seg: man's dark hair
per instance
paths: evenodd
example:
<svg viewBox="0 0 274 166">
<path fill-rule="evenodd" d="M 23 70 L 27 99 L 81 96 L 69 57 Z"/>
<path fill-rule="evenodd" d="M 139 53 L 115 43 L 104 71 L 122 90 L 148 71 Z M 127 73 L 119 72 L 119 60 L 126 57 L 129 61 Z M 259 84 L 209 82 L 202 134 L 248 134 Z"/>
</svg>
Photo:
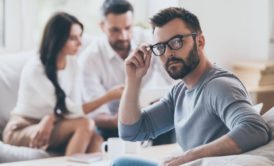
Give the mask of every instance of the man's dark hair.
<svg viewBox="0 0 274 166">
<path fill-rule="evenodd" d="M 188 11 L 183 8 L 179 7 L 171 7 L 160 11 L 160 12 L 153 16 L 150 20 L 152 25 L 153 31 L 153 33 L 156 27 L 161 27 L 166 24 L 170 21 L 176 18 L 177 18 L 181 19 L 192 32 L 201 33 L 203 33 L 202 32 L 198 18 L 192 13 Z"/>
<path fill-rule="evenodd" d="M 106 16 L 110 13 L 117 14 L 122 14 L 127 12 L 130 11 L 134 12 L 133 11 L 133 6 L 126 0 L 105 0 L 102 6 L 102 12 L 103 16 Z"/>
</svg>

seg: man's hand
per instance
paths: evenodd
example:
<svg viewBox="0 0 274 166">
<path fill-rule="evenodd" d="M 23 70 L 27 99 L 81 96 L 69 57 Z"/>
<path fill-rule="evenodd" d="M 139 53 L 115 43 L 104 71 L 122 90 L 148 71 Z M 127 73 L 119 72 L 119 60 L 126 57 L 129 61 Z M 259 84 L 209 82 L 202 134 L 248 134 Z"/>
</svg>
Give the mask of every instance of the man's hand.
<svg viewBox="0 0 274 166">
<path fill-rule="evenodd" d="M 125 62 L 126 80 L 125 85 L 125 89 L 123 94 L 121 100 L 118 113 L 119 113 L 119 121 L 123 124 L 132 124 L 136 122 L 140 119 L 141 113 L 141 112 L 138 105 L 139 101 L 139 99 L 138 101 L 141 84 L 141 82 L 143 77 L 146 73 L 150 65 L 151 57 L 151 52 L 148 45 L 144 44 L 137 49 L 129 55 Z"/>
<path fill-rule="evenodd" d="M 118 114 L 112 115 L 104 113 L 101 113 L 99 114 L 94 118 L 96 126 L 100 127 L 98 128 L 111 129 L 116 129 L 118 126 Z"/>
<path fill-rule="evenodd" d="M 30 147 L 39 149 L 43 148 L 44 149 L 48 147 L 49 143 L 49 142 L 54 125 L 54 115 L 50 115 L 46 116 L 41 120 L 39 124 L 36 125 L 36 127 L 31 136 Z"/>
<path fill-rule="evenodd" d="M 180 155 L 175 156 L 167 159 L 162 163 L 162 166 L 175 166 L 179 165 L 198 159 L 206 157 L 219 156 L 229 155 L 238 154 L 242 152 L 238 144 L 231 138 L 227 135 L 225 135 L 207 144 L 201 145 L 187 151 Z"/>
<path fill-rule="evenodd" d="M 160 165 L 161 166 L 178 166 L 182 164 L 186 163 L 190 161 L 189 157 L 184 153 L 179 155 L 168 157 L 165 159 L 164 160 Z"/>
<path fill-rule="evenodd" d="M 130 54 L 128 58 L 125 61 L 125 67 L 127 78 L 137 80 L 141 80 L 142 78 L 146 73 L 150 65 L 151 57 L 151 52 L 148 45 L 144 44 L 143 44 Z"/>
<path fill-rule="evenodd" d="M 120 99 L 124 89 L 124 85 L 120 85 L 116 86 L 112 88 L 108 91 L 107 92 L 107 96 L 112 100 Z"/>
</svg>

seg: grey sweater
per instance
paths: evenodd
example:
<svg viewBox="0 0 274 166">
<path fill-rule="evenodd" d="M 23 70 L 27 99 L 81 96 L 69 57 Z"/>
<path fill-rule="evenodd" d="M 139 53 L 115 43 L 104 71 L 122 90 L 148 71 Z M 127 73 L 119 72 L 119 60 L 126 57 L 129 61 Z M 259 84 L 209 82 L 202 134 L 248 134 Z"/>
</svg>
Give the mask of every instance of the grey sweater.
<svg viewBox="0 0 274 166">
<path fill-rule="evenodd" d="M 189 89 L 181 82 L 174 86 L 168 94 L 158 102 L 146 108 L 144 108 L 140 119 L 135 123 L 131 125 L 126 125 L 119 123 L 119 136 L 126 140 L 137 141 L 146 140 L 150 138 L 154 138 L 163 133 L 175 128 L 177 141 L 184 151 L 213 141 L 226 134 L 232 138 L 240 147 L 244 152 L 265 144 L 270 140 L 270 129 L 261 117 L 255 113 L 245 88 L 239 80 L 231 73 L 216 66 L 212 68 L 204 73 L 197 84 L 193 88 Z"/>
</svg>

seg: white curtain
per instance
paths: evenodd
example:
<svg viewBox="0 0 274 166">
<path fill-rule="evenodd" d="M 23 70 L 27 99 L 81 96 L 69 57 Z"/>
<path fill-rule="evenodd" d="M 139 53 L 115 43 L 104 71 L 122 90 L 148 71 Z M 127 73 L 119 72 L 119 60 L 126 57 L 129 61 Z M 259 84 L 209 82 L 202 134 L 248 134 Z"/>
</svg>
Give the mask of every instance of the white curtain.
<svg viewBox="0 0 274 166">
<path fill-rule="evenodd" d="M 270 43 L 269 56 L 270 58 L 268 59 L 274 60 L 274 1 L 272 0 L 270 0 L 270 4 L 271 2 L 270 7 L 271 5 L 270 10 L 270 18 L 272 22 L 271 26 L 271 30 Z"/>
</svg>

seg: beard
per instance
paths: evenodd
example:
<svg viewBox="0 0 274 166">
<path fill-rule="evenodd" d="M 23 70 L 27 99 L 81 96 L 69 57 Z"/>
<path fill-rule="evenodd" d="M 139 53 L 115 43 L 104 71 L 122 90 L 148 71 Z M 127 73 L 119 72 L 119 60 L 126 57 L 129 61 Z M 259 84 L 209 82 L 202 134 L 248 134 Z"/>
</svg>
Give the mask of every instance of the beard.
<svg viewBox="0 0 274 166">
<path fill-rule="evenodd" d="M 128 40 L 116 40 L 118 41 L 110 42 L 110 44 L 114 50 L 119 51 L 126 51 L 130 50 L 130 41 Z"/>
<path fill-rule="evenodd" d="M 195 43 L 192 49 L 189 53 L 185 61 L 184 59 L 174 56 L 168 58 L 165 64 L 165 68 L 168 73 L 170 77 L 176 80 L 178 79 L 182 79 L 190 73 L 197 67 L 200 62 L 200 60 L 197 49 L 196 42 Z"/>
</svg>

